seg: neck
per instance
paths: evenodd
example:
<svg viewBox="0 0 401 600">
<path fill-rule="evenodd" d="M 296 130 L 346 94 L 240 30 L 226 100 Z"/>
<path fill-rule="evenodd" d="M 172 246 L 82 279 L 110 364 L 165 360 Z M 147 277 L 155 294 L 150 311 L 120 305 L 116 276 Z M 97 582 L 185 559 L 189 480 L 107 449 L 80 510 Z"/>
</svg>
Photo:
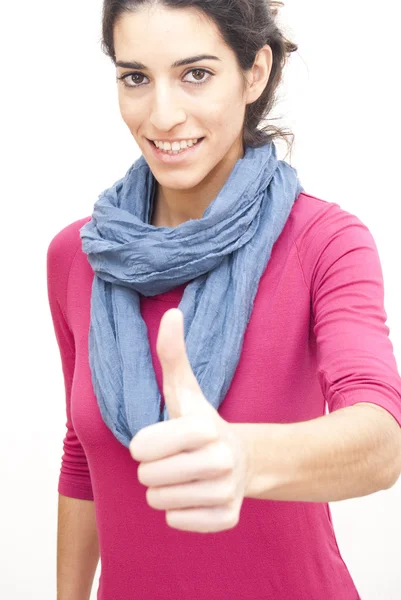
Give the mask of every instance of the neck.
<svg viewBox="0 0 401 600">
<path fill-rule="evenodd" d="M 220 163 L 218 163 L 205 179 L 201 181 L 198 185 L 191 189 L 179 190 L 168 188 L 157 183 L 157 186 L 151 223 L 153 226 L 173 228 L 189 220 L 197 220 L 202 218 L 205 211 L 217 196 L 223 187 L 231 173 L 234 166 L 239 158 L 243 158 L 244 154 L 243 148 L 239 149 L 233 147 Z"/>
</svg>

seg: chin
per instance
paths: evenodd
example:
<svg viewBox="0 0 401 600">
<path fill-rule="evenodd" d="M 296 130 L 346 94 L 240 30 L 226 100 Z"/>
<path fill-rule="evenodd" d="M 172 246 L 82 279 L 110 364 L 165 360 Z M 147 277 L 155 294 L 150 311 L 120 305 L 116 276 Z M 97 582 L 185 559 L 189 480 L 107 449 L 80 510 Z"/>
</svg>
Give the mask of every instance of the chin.
<svg viewBox="0 0 401 600">
<path fill-rule="evenodd" d="M 168 187 L 172 187 L 175 189 L 180 190 L 184 190 L 190 188 L 191 188 L 195 185 L 192 178 L 186 178 L 174 176 L 175 177 L 169 178 L 165 178 L 167 188 Z"/>
<path fill-rule="evenodd" d="M 189 176 L 188 171 L 184 172 L 184 171 L 180 174 L 176 173 L 171 177 L 163 175 L 163 176 L 157 179 L 160 185 L 169 189 L 173 189 L 182 191 L 189 190 L 194 188 L 202 182 L 205 177 L 197 176 Z"/>
</svg>

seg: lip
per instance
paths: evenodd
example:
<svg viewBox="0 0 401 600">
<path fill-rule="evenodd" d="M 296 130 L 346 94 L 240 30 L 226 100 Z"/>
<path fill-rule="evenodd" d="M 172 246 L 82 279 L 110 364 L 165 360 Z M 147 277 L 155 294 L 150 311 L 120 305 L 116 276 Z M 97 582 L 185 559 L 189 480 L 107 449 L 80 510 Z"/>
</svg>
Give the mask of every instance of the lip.
<svg viewBox="0 0 401 600">
<path fill-rule="evenodd" d="M 174 155 L 170 155 L 166 153 L 159 150 L 151 140 L 147 140 L 151 147 L 154 156 L 161 162 L 167 164 L 173 164 L 185 161 L 188 158 L 192 158 L 202 144 L 205 138 L 201 138 L 201 141 L 199 141 L 193 146 L 178 154 Z"/>
</svg>

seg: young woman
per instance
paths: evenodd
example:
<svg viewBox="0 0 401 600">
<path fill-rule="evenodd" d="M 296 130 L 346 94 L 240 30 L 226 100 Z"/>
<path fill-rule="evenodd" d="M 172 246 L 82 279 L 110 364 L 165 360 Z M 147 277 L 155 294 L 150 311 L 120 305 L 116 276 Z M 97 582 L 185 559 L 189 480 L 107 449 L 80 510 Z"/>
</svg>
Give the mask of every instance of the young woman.
<svg viewBox="0 0 401 600">
<path fill-rule="evenodd" d="M 293 168 L 277 158 L 274 139 L 284 131 L 259 126 L 272 109 L 287 55 L 298 48 L 284 38 L 277 25 L 275 3 L 264 0 L 104 0 L 103 47 L 116 66 L 121 114 L 142 153 L 124 177 L 98 197 L 92 216 L 70 224 L 54 237 L 47 252 L 49 301 L 61 355 L 66 391 L 67 426 L 59 485 L 58 562 L 58 599 L 88 600 L 99 556 L 102 564 L 98 600 L 214 599 L 229 600 L 357 600 L 360 596 L 337 547 L 328 502 L 366 495 L 393 486 L 400 473 L 401 382 L 386 324 L 381 265 L 373 237 L 360 219 L 335 205 L 305 193 Z"/>
</svg>

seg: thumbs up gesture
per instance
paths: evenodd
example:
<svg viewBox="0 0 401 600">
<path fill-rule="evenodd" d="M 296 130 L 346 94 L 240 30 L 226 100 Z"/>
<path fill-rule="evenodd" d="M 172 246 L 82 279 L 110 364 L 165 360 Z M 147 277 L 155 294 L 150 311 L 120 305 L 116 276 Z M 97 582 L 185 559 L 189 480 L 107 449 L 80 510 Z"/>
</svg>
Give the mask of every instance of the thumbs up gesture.
<svg viewBox="0 0 401 600">
<path fill-rule="evenodd" d="M 162 316 L 156 347 L 163 371 L 163 393 L 170 417 L 169 421 L 159 422 L 140 430 L 132 440 L 129 447 L 132 458 L 138 462 L 138 480 L 148 488 L 146 492 L 147 503 L 155 510 L 166 510 L 166 522 L 170 527 L 181 530 L 205 533 L 222 531 L 233 528 L 238 524 L 241 509 L 251 475 L 251 452 L 249 439 L 241 433 L 241 424 L 232 424 L 225 421 L 204 396 L 193 372 L 185 349 L 183 313 L 178 309 L 171 309 Z"/>
</svg>

